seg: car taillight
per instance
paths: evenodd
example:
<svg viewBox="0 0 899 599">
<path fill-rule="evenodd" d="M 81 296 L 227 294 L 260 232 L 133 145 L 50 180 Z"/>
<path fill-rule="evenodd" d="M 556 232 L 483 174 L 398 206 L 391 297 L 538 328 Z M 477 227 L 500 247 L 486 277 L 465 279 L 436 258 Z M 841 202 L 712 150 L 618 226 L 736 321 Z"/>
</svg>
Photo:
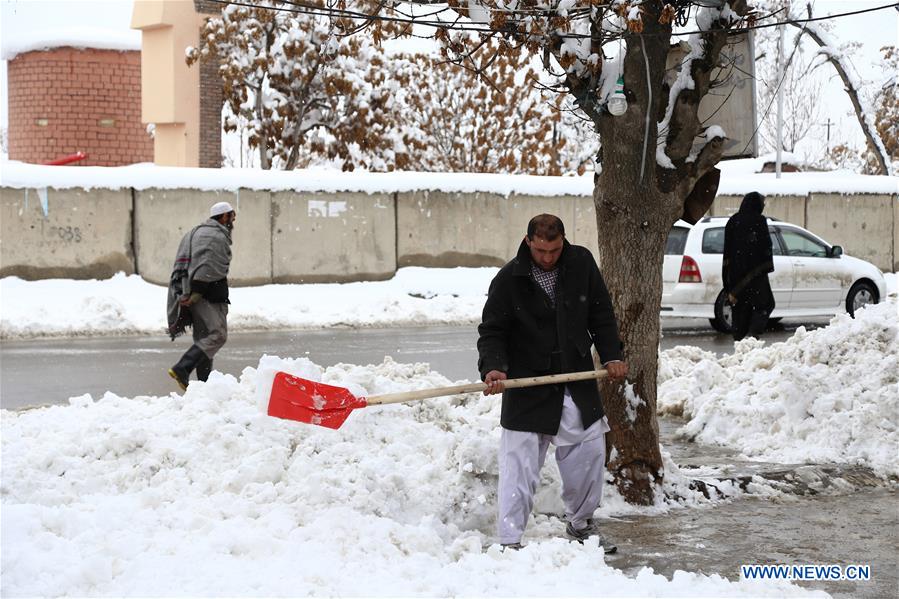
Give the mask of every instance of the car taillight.
<svg viewBox="0 0 899 599">
<path fill-rule="evenodd" d="M 701 274 L 698 266 L 694 259 L 685 255 L 682 260 L 678 281 L 681 283 L 697 283 L 702 282 Z"/>
</svg>

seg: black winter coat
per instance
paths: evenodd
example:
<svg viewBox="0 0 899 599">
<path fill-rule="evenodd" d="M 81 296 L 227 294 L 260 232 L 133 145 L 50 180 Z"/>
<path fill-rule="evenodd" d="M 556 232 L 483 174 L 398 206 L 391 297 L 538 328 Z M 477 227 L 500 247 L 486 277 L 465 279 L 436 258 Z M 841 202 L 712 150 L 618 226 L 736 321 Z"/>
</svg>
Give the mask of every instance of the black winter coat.
<svg viewBox="0 0 899 599">
<path fill-rule="evenodd" d="M 550 299 L 530 275 L 532 261 L 528 246 L 523 241 L 516 257 L 502 268 L 491 283 L 478 332 L 479 370 L 482 380 L 491 369 L 505 372 L 509 378 L 515 378 L 594 370 L 590 346 L 594 344 L 603 362 L 622 359 L 622 347 L 609 294 L 593 256 L 588 249 L 565 242 L 558 264 L 559 274 L 556 290 L 556 306 L 552 306 Z M 501 425 L 506 429 L 556 435 L 560 424 L 565 384 L 504 390 L 502 401 Z M 566 383 L 581 414 L 584 429 L 605 415 L 596 380 Z"/>
<path fill-rule="evenodd" d="M 770 312 L 774 307 L 774 300 L 767 274 L 774 271 L 771 240 L 766 219 L 762 214 L 763 207 L 761 195 L 751 192 L 744 199 L 738 212 L 729 219 L 726 225 L 722 267 L 723 290 L 736 296 L 740 302 L 750 305 L 754 310 Z"/>
</svg>

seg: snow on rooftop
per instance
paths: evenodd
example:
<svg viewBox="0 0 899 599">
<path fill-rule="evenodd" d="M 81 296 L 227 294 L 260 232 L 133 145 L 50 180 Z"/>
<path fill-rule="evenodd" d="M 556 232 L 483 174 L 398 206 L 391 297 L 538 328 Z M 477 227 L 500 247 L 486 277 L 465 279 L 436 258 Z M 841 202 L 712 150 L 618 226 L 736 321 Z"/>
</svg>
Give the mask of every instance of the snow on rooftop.
<svg viewBox="0 0 899 599">
<path fill-rule="evenodd" d="M 31 31 L 27 34 L 19 32 L 15 35 L 4 37 L 2 44 L 2 59 L 11 60 L 19 54 L 62 47 L 86 48 L 125 51 L 139 51 L 141 47 L 141 32 L 137 30 L 99 28 L 94 27 L 73 27 L 65 28 L 40 29 Z"/>
<path fill-rule="evenodd" d="M 593 175 L 553 177 L 502 174 L 397 172 L 386 173 L 354 172 L 350 173 L 333 170 L 268 171 L 257 169 L 220 169 L 169 167 L 141 164 L 119 167 L 44 166 L 10 161 L 0 164 L 0 186 L 12 188 L 157 189 L 191 189 L 235 192 L 240 189 L 280 191 L 393 193 L 425 190 L 455 193 L 493 193 L 507 196 L 513 193 L 548 197 L 565 195 L 590 196 L 593 191 Z M 816 193 L 871 194 L 899 194 L 899 177 L 867 176 L 845 171 L 814 173 L 787 173 L 779 180 L 774 173 L 757 174 L 755 170 L 756 158 L 751 161 L 729 161 L 718 164 L 723 172 L 718 195 L 743 195 L 753 190 L 771 196 Z"/>
</svg>

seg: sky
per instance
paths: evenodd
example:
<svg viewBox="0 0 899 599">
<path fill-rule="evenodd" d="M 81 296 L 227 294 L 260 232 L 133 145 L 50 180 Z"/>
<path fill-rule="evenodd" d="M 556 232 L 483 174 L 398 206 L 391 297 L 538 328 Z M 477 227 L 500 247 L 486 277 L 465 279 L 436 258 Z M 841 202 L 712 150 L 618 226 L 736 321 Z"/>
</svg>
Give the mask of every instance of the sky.
<svg viewBox="0 0 899 599">
<path fill-rule="evenodd" d="M 129 0 L 0 0 L 0 43 L 4 46 L 17 39 L 39 33 L 42 28 L 81 27 L 98 27 L 119 30 L 129 29 L 132 4 Z M 861 46 L 852 61 L 863 80 L 872 81 L 882 79 L 879 47 L 899 44 L 899 14 L 894 10 L 887 10 L 836 19 L 832 33 L 840 41 L 856 40 Z M 826 117 L 836 124 L 831 129 L 831 140 L 853 140 L 858 146 L 863 142 L 851 106 L 838 78 L 834 73 L 825 91 L 827 109 L 825 119 L 812 133 L 812 145 L 823 145 L 826 138 Z M 819 16 L 886 5 L 891 0 L 813 0 L 815 14 Z M 0 126 L 6 128 L 8 120 L 6 93 L 6 60 L 0 68 L 1 94 Z"/>
</svg>

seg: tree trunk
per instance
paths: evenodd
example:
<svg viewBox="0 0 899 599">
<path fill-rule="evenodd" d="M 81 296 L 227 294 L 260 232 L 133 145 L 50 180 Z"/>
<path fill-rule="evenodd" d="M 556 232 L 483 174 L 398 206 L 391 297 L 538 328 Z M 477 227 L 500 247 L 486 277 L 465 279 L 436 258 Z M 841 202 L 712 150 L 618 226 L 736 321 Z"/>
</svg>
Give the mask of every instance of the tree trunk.
<svg viewBox="0 0 899 599">
<path fill-rule="evenodd" d="M 707 8 L 715 20 L 679 68 L 678 80 L 689 81 L 691 85 L 663 85 L 670 45 L 671 21 L 660 17 L 669 4 L 661 0 L 641 3 L 643 35 L 626 35 L 622 74 L 628 109 L 616 117 L 592 99 L 589 81 L 570 78 L 569 89 L 596 126 L 601 140 L 601 168 L 594 192 L 600 266 L 611 296 L 629 369 L 627 383 L 602 383 L 604 407 L 611 425 L 608 467 L 623 498 L 633 504 L 652 504 L 663 478 L 656 411 L 659 333 L 664 253 L 668 232 L 679 216 L 696 221 L 714 199 L 720 174 L 714 166 L 722 156 L 724 138 L 716 135 L 693 156 L 693 147 L 704 126 L 697 114 L 699 103 L 712 87 L 711 77 L 727 39 L 732 17 Z M 745 0 L 729 0 L 730 11 L 741 16 L 748 11 Z M 658 161 L 657 150 L 663 150 L 666 160 Z"/>
<path fill-rule="evenodd" d="M 260 166 L 263 170 L 269 170 L 271 167 L 271 162 L 268 153 L 268 141 L 267 136 L 264 132 L 256 132 L 260 140 L 259 144 Z M 255 115 L 262 123 L 266 119 L 263 107 L 263 86 L 261 83 L 258 87 L 254 89 L 255 93 Z"/>
<path fill-rule="evenodd" d="M 603 383 L 602 388 L 604 404 L 612 430 L 609 434 L 612 448 L 608 466 L 622 495 L 630 504 L 653 504 L 655 485 L 661 482 L 662 462 L 658 441 L 659 435 L 656 413 L 656 386 L 662 279 L 661 269 L 667 233 L 645 221 L 634 220 L 628 213 L 614 207 L 622 204 L 632 206 L 648 201 L 646 189 L 630 189 L 612 176 L 601 176 L 594 195 L 599 236 L 599 250 L 602 273 L 611 295 L 630 372 L 627 383 L 633 385 L 632 393 L 628 393 L 624 384 Z"/>
<path fill-rule="evenodd" d="M 669 46 L 668 36 L 628 39 L 623 74 L 628 107 L 625 113 L 617 117 L 601 111 L 594 120 L 602 142 L 602 168 L 594 191 L 600 266 L 611 296 L 629 369 L 626 384 L 602 383 L 604 405 L 612 430 L 609 434 L 611 449 L 608 467 L 621 494 L 628 503 L 648 505 L 654 502 L 655 492 L 662 480 L 662 463 L 658 440 L 656 397 L 663 257 L 668 231 L 683 210 L 683 198 L 676 200 L 677 191 L 664 192 L 660 189 L 656 150 L 658 142 L 658 117 L 663 101 L 662 82 Z M 649 17 L 646 31 L 659 34 L 662 28 L 655 17 Z M 660 10 L 659 4 L 652 4 L 653 10 Z"/>
</svg>

